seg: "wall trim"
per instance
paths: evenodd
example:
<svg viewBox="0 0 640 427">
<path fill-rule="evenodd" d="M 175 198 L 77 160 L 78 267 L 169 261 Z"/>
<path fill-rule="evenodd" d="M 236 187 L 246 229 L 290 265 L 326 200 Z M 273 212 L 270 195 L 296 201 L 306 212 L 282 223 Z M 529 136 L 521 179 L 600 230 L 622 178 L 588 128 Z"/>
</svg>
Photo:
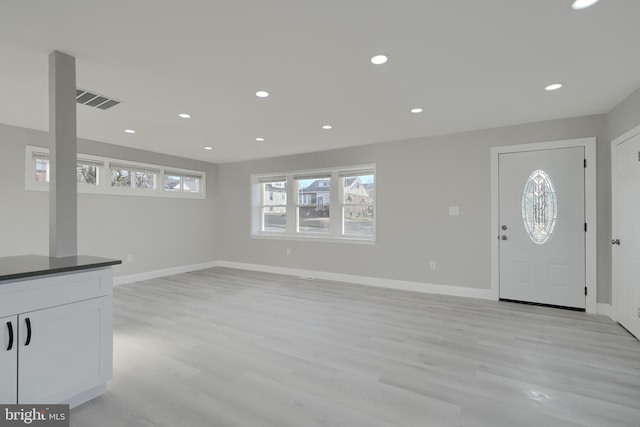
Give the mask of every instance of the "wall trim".
<svg viewBox="0 0 640 427">
<path fill-rule="evenodd" d="M 189 272 L 211 268 L 218 266 L 218 261 L 209 261 L 211 262 L 174 267 L 129 275 L 117 276 L 113 278 L 114 286 L 116 286 L 147 280 L 179 274 Z"/>
<path fill-rule="evenodd" d="M 598 303 L 597 306 L 597 312 L 598 314 L 607 316 L 614 320 L 612 316 L 612 304 Z"/>
<path fill-rule="evenodd" d="M 456 286 L 397 280 L 337 273 L 282 267 L 226 261 L 218 261 L 217 266 L 237 269 L 302 277 L 307 278 L 350 283 L 392 289 L 434 294 L 474 298 L 492 300 L 496 300 L 491 289 L 481 289 Z"/>
</svg>

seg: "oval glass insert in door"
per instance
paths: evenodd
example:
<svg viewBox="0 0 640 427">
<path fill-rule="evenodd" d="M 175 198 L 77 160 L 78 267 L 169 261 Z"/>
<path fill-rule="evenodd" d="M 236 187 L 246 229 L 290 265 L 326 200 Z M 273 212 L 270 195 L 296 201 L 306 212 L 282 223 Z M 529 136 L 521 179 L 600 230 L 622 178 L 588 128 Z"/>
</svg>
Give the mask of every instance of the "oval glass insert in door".
<svg viewBox="0 0 640 427">
<path fill-rule="evenodd" d="M 557 197 L 552 180 L 544 170 L 535 170 L 527 180 L 524 187 L 522 199 L 522 217 L 525 228 L 530 239 L 535 243 L 541 245 L 546 243 L 553 233 L 557 217 Z"/>
</svg>

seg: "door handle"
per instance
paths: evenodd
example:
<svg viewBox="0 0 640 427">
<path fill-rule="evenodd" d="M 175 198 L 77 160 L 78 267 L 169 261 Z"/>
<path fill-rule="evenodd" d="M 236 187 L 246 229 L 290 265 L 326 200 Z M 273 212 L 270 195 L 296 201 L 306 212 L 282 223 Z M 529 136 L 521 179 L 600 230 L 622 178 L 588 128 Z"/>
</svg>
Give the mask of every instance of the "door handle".
<svg viewBox="0 0 640 427">
<path fill-rule="evenodd" d="M 613 239 L 612 241 L 611 239 L 611 243 L 612 245 L 616 245 L 620 246 L 620 239 Z"/>
<path fill-rule="evenodd" d="M 6 323 L 7 325 L 9 336 L 9 341 L 8 346 L 6 350 L 9 351 L 12 349 L 13 345 L 14 338 L 14 334 L 13 330 L 12 321 L 11 323 L 10 321 Z"/>
<path fill-rule="evenodd" d="M 32 331 L 31 330 L 31 323 L 30 318 L 26 318 L 25 320 L 27 328 L 27 336 L 25 344 L 25 347 L 29 345 L 31 340 Z"/>
</svg>

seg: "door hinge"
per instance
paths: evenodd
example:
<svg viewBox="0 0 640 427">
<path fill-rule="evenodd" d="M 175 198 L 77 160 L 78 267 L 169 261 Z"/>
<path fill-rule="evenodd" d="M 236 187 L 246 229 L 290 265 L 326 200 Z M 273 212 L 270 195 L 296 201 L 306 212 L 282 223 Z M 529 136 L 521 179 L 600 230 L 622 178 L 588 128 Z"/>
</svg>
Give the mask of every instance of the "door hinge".
<svg viewBox="0 0 640 427">
<path fill-rule="evenodd" d="M 582 164 L 584 164 L 584 168 L 587 168 L 587 159 L 584 159 L 584 163 Z"/>
<path fill-rule="evenodd" d="M 585 296 L 589 295 L 588 294 L 588 289 L 585 285 Z"/>
<path fill-rule="evenodd" d="M 586 221 L 584 224 L 584 231 L 587 232 L 588 228 Z"/>
</svg>

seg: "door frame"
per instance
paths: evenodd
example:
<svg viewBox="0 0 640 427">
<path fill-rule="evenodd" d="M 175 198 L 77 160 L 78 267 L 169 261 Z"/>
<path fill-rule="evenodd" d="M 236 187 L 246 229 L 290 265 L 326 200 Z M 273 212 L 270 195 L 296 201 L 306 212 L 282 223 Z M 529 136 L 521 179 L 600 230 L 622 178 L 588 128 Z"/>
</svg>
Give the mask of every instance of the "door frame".
<svg viewBox="0 0 640 427">
<path fill-rule="evenodd" d="M 585 138 L 493 147 L 491 149 L 491 268 L 491 295 L 495 300 L 499 300 L 499 242 L 497 238 L 500 234 L 499 227 L 499 155 L 502 154 L 576 147 L 584 147 L 585 157 L 587 164 L 585 171 L 585 220 L 588 224 L 588 228 L 585 234 L 585 263 L 586 267 L 585 276 L 587 290 L 586 303 L 586 313 L 597 313 L 597 212 L 596 193 L 597 189 L 596 178 L 596 137 Z"/>
<path fill-rule="evenodd" d="M 611 141 L 611 190 L 612 204 L 611 215 L 612 233 L 611 238 L 618 236 L 618 232 L 616 220 L 617 188 L 618 173 L 617 166 L 617 154 L 616 147 L 630 139 L 640 134 L 640 125 Z M 617 314 L 619 308 L 617 298 L 619 283 L 618 272 L 615 267 L 617 259 L 616 254 L 612 246 L 611 251 L 611 270 L 612 274 L 611 293 L 611 319 L 618 321 Z"/>
</svg>

